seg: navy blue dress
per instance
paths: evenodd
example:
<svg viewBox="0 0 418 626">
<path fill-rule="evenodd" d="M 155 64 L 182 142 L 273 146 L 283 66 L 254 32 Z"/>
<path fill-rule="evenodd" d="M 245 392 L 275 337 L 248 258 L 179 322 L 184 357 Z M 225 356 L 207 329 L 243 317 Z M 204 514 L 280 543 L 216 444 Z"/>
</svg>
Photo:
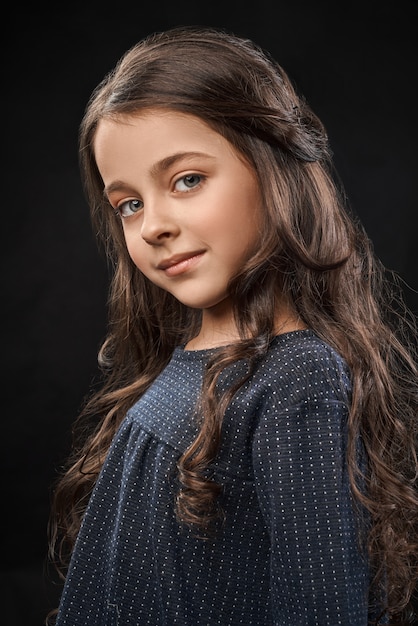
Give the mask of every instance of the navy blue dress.
<svg viewBox="0 0 418 626">
<path fill-rule="evenodd" d="M 359 544 L 346 467 L 346 426 L 350 396 L 350 377 L 344 360 L 309 329 L 279 335 L 249 381 L 238 392 L 226 413 L 223 425 L 223 444 L 212 468 L 215 478 L 224 486 L 222 501 L 226 521 L 215 538 L 202 540 L 177 522 L 174 512 L 177 461 L 196 435 L 197 427 L 192 416 L 201 383 L 204 366 L 211 351 L 187 351 L 177 347 L 169 364 L 139 401 L 128 412 L 115 437 L 90 500 L 76 544 L 60 604 L 57 626 L 241 626 L 366 626 L 368 620 L 369 568 Z M 229 368 L 221 385 L 243 374 L 242 362 Z"/>
</svg>

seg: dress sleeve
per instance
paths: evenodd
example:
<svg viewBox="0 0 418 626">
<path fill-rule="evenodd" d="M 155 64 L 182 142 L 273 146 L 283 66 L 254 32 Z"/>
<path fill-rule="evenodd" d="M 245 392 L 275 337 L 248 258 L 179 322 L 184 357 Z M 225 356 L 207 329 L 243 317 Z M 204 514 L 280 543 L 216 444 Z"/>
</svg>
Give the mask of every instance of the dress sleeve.
<svg viewBox="0 0 418 626">
<path fill-rule="evenodd" d="M 366 626 L 368 621 L 368 593 L 369 577 L 367 560 L 359 547 L 358 531 L 350 493 L 346 462 L 346 434 L 347 406 L 342 402 L 322 399 L 296 405 L 277 413 L 267 407 L 262 415 L 253 440 L 253 462 L 258 499 L 271 541 L 270 566 L 272 604 L 272 624 L 291 626 Z"/>
</svg>

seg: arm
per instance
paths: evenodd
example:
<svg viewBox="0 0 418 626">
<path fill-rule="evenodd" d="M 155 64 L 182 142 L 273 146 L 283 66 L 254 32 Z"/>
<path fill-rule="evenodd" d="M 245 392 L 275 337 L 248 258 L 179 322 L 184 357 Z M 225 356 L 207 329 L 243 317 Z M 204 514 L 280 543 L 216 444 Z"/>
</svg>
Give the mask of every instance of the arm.
<svg viewBox="0 0 418 626">
<path fill-rule="evenodd" d="M 345 457 L 346 451 L 346 429 L 347 407 L 341 402 L 325 399 L 292 406 L 279 414 L 266 410 L 260 420 L 253 444 L 253 461 L 259 502 L 271 540 L 271 557 L 270 566 L 272 601 L 272 621 L 273 625 L 300 626 L 310 625 L 321 626 L 366 626 L 368 611 L 368 568 L 366 560 L 359 551 L 355 519 L 350 495 Z"/>
</svg>

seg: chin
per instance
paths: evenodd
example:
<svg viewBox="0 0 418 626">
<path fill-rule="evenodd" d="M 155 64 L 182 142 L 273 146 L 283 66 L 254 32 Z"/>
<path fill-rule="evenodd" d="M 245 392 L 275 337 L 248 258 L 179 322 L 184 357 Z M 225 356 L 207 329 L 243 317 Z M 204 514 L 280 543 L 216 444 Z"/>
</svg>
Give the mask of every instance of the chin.
<svg viewBox="0 0 418 626">
<path fill-rule="evenodd" d="M 227 299 L 227 296 L 222 296 L 218 298 L 208 299 L 207 297 L 199 299 L 195 297 L 193 298 L 181 298 L 173 294 L 182 304 L 189 308 L 204 311 L 212 312 L 216 314 L 218 310 L 222 311 L 226 308 L 230 308 L 230 303 Z"/>
</svg>

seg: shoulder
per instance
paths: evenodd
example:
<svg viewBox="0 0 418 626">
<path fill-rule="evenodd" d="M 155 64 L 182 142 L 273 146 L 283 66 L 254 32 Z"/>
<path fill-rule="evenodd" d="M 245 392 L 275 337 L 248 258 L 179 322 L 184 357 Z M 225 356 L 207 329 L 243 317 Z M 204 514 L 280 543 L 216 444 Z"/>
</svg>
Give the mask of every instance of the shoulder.
<svg viewBox="0 0 418 626">
<path fill-rule="evenodd" d="M 280 363 L 281 369 L 291 369 L 304 368 L 308 367 L 313 370 L 335 368 L 339 368 L 347 369 L 347 366 L 342 356 L 330 345 L 314 333 L 314 331 L 308 329 L 306 330 L 295 331 L 276 336 L 272 341 L 268 352 L 266 356 L 266 363 L 271 363 L 275 362 Z"/>
<path fill-rule="evenodd" d="M 259 365 L 253 379 L 254 384 L 264 389 L 266 395 L 275 396 L 281 403 L 292 404 L 300 403 L 310 399 L 323 399 L 339 401 L 346 403 L 351 387 L 349 368 L 341 355 L 332 347 L 320 338 L 311 330 L 305 330 L 278 335 L 272 342 L 268 352 Z"/>
</svg>

